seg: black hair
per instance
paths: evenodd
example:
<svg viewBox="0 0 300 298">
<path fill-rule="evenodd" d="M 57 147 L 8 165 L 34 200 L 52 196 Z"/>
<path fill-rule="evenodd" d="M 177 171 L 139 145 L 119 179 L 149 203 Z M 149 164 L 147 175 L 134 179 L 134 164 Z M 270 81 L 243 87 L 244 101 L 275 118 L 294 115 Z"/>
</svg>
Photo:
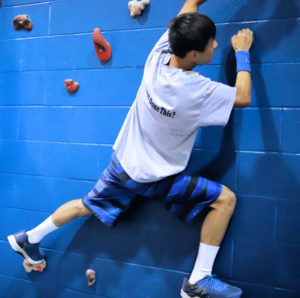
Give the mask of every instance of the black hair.
<svg viewBox="0 0 300 298">
<path fill-rule="evenodd" d="M 216 27 L 213 21 L 208 17 L 204 15 L 196 13 L 186 13 L 178 16 L 171 20 L 169 24 L 169 40 L 171 49 L 173 54 L 183 59 L 189 51 L 195 50 L 201 52 L 203 52 L 208 43 L 211 38 L 215 38 L 216 34 Z"/>
</svg>

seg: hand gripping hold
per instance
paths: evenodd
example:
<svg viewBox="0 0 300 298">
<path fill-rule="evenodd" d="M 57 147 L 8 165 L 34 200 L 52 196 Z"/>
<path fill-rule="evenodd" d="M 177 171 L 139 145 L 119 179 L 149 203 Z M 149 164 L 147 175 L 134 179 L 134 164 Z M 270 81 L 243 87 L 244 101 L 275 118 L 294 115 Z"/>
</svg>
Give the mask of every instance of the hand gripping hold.
<svg viewBox="0 0 300 298">
<path fill-rule="evenodd" d="M 13 21 L 13 25 L 15 29 L 15 30 L 24 29 L 28 30 L 28 31 L 32 30 L 33 25 L 31 19 L 30 21 L 29 16 L 25 15 L 19 15 L 15 17 Z"/>
<path fill-rule="evenodd" d="M 69 93 L 75 93 L 79 87 L 79 83 L 77 82 L 73 82 L 73 80 L 71 79 L 66 79 L 65 82 L 65 87 Z"/>
<path fill-rule="evenodd" d="M 101 62 L 107 62 L 111 57 L 111 47 L 109 43 L 105 40 L 99 28 L 95 28 L 93 32 L 93 38 L 94 46 L 96 53 L 98 57 Z"/>
</svg>

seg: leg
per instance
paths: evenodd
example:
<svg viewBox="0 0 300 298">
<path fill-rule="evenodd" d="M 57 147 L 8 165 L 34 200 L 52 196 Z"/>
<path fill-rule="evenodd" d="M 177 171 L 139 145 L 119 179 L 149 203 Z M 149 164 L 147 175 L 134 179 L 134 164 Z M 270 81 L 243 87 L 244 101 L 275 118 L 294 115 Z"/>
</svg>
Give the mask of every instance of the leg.
<svg viewBox="0 0 300 298">
<path fill-rule="evenodd" d="M 189 280 L 191 283 L 195 283 L 206 276 L 211 274 L 214 261 L 219 249 L 220 244 L 223 238 L 226 231 L 234 210 L 236 202 L 236 198 L 234 193 L 225 186 L 223 184 L 222 190 L 218 198 L 214 202 L 209 205 L 212 209 L 207 215 L 202 225 L 200 240 L 200 245 L 195 265 Z"/>
<path fill-rule="evenodd" d="M 236 202 L 235 194 L 223 184 L 221 193 L 216 201 L 215 201 L 209 205 L 212 209 L 207 215 L 203 223 L 201 231 L 201 240 L 196 262 L 192 273 L 189 280 L 185 279 L 181 294 L 183 298 L 194 297 L 195 289 L 191 284 L 197 284 L 197 297 L 207 297 L 206 294 L 215 295 L 220 294 L 218 288 L 222 290 L 222 295 L 230 297 L 240 297 L 242 293 L 240 289 L 224 283 L 211 275 L 211 273 L 214 261 L 228 226 L 230 220 L 233 214 Z M 210 281 L 210 280 L 214 279 L 215 288 Z"/>
<path fill-rule="evenodd" d="M 124 205 L 120 197 L 120 187 L 117 188 L 118 197 L 115 201 L 111 202 L 111 199 L 114 193 L 115 188 L 111 185 L 106 184 L 106 179 L 111 181 L 116 175 L 116 173 L 121 173 L 120 168 L 115 169 L 114 165 L 119 163 L 114 155 L 112 157 L 114 160 L 104 172 L 95 186 L 82 200 L 80 199 L 70 201 L 59 207 L 55 212 L 39 225 L 33 229 L 27 232 L 23 230 L 13 235 L 9 235 L 8 238 L 9 243 L 14 250 L 19 253 L 31 264 L 38 264 L 44 259 L 44 255 L 39 248 L 39 243 L 45 236 L 51 232 L 77 218 L 91 214 L 91 209 L 100 220 L 110 226 L 122 211 L 127 209 L 130 200 L 124 196 L 125 201 Z M 118 179 L 113 181 L 117 184 L 121 184 L 122 180 Z M 110 207 L 114 213 L 113 215 L 111 211 L 107 212 Z M 83 204 L 83 199 L 86 202 Z M 118 208 L 114 207 L 115 204 Z"/>
<path fill-rule="evenodd" d="M 190 221 L 192 219 L 208 205 L 212 210 L 207 215 L 203 223 L 200 236 L 201 240 L 197 257 L 194 268 L 190 277 L 184 279 L 181 291 L 182 298 L 198 297 L 204 298 L 211 297 L 227 297 L 236 298 L 240 297 L 242 291 L 219 280 L 211 274 L 214 261 L 234 210 L 236 201 L 235 194 L 225 186 L 200 176 L 193 176 L 183 172 L 176 175 L 164 179 L 156 183 L 154 189 L 158 192 L 153 194 L 157 198 L 160 193 L 164 194 L 166 205 L 170 210 L 180 218 L 186 221 Z"/>
<path fill-rule="evenodd" d="M 53 215 L 49 217 L 43 222 L 35 228 L 27 232 L 22 231 L 13 235 L 8 236 L 8 240 L 12 248 L 17 252 L 21 254 L 25 258 L 28 263 L 33 264 L 40 264 L 43 260 L 45 256 L 39 248 L 39 243 L 46 235 L 60 227 L 65 224 L 79 217 L 88 215 L 92 212 L 82 204 L 82 199 L 77 200 L 69 201 L 57 209 Z"/>
<path fill-rule="evenodd" d="M 60 227 L 79 217 L 85 216 L 90 214 L 92 212 L 84 206 L 81 199 L 76 199 L 78 200 L 73 200 L 66 203 L 61 206 L 49 217 L 43 222 L 35 228 L 27 232 L 29 242 L 33 244 L 35 243 L 39 243 L 46 235 Z"/>
<path fill-rule="evenodd" d="M 236 202 L 236 197 L 234 193 L 230 189 L 223 185 L 222 191 L 220 195 L 217 200 L 209 205 L 212 209 L 207 215 L 203 223 L 201 231 L 201 242 L 213 246 L 219 246 L 224 236 L 228 226 L 230 220 L 233 214 Z"/>
<path fill-rule="evenodd" d="M 81 199 L 76 199 L 78 200 L 73 200 L 66 203 L 61 206 L 52 214 L 51 218 L 53 222 L 56 227 L 60 227 L 79 217 L 83 217 L 91 214 L 93 212 L 88 209 L 88 208 L 84 206 Z"/>
</svg>

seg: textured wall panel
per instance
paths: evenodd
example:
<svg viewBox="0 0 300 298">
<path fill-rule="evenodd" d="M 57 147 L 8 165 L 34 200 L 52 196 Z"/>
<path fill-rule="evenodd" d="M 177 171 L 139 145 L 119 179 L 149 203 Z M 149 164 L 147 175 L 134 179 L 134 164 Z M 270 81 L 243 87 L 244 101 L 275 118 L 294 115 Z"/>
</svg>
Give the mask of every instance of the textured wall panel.
<svg viewBox="0 0 300 298">
<path fill-rule="evenodd" d="M 68 201 L 81 198 L 90 191 L 109 162 L 114 141 L 134 99 L 143 75 L 143 67 L 151 49 L 166 29 L 169 20 L 177 14 L 185 0 L 153 0 L 140 17 L 130 18 L 126 1 L 81 0 L 2 0 L 0 11 L 0 57 L 0 215 L 2 227 L 0 234 L 0 296 L 9 298 L 72 297 L 173 298 L 178 296 L 183 277 L 191 272 L 198 249 L 201 224 L 205 213 L 187 225 L 168 212 L 162 202 L 137 199 L 112 229 L 106 227 L 93 216 L 78 219 L 46 237 L 41 244 L 48 258 L 48 269 L 43 273 L 26 274 L 22 267 L 22 259 L 9 248 L 6 236 L 22 229 L 31 229 L 46 218 L 62 204 Z M 211 65 L 198 66 L 195 70 L 212 79 L 233 86 L 236 78 L 234 53 L 229 39 L 240 30 L 247 27 L 253 30 L 255 40 L 251 51 L 252 73 L 252 108 L 234 110 L 227 127 L 207 127 L 199 130 L 187 171 L 225 184 L 237 194 L 237 206 L 214 266 L 214 272 L 227 281 L 242 288 L 245 298 L 300 298 L 299 277 L 299 175 L 299 65 L 300 2 L 295 0 L 216 0 L 205 2 L 199 11 L 211 17 L 217 24 L 217 48 Z M 112 59 L 106 63 L 99 62 L 94 49 L 92 35 L 94 27 L 99 27 L 112 47 Z M 21 13 L 28 14 L 35 24 L 31 32 L 15 31 L 12 25 L 13 16 Z M 90 266 L 97 271 L 97 283 L 92 287 L 87 286 L 85 272 Z M 81 83 L 77 93 L 69 94 L 65 89 L 64 80 L 69 78 Z"/>
</svg>

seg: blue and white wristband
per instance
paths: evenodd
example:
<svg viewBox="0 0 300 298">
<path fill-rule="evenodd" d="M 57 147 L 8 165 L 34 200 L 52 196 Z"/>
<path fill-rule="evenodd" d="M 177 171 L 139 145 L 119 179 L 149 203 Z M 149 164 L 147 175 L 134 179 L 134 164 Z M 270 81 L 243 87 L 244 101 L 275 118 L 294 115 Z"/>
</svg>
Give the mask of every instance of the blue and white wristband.
<svg viewBox="0 0 300 298">
<path fill-rule="evenodd" d="M 250 55 L 249 51 L 241 50 L 235 52 L 236 60 L 236 68 L 237 72 L 242 71 L 247 71 L 251 73 L 250 59 Z"/>
</svg>

